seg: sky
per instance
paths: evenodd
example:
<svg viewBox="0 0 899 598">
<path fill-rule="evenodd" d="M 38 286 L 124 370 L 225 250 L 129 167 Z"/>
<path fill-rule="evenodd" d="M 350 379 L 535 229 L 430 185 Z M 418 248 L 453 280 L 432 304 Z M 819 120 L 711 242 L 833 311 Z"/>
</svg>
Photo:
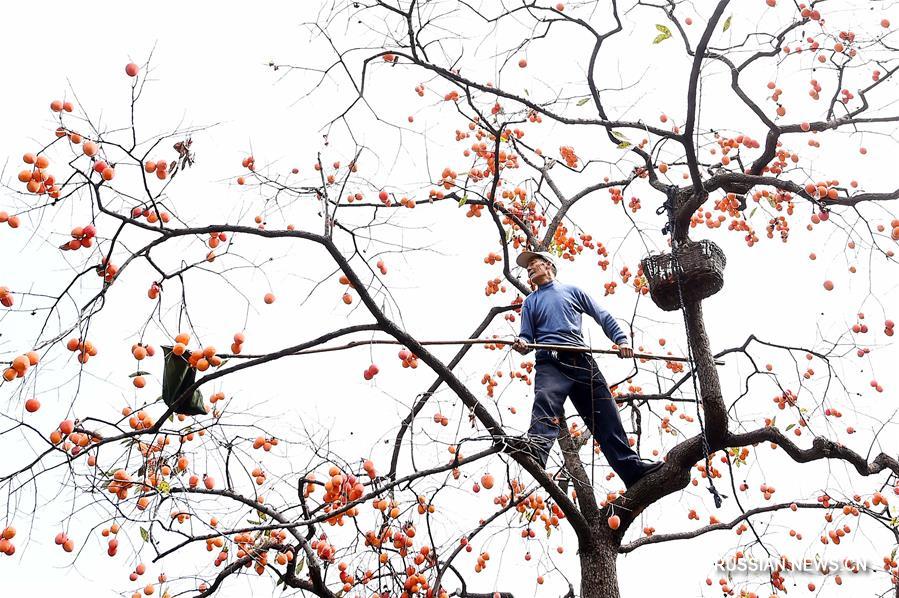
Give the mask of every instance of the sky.
<svg viewBox="0 0 899 598">
<path fill-rule="evenodd" d="M 92 119 L 111 129 L 127 123 L 132 81 L 123 73 L 126 62 L 150 63 L 136 118 L 143 138 L 175 128 L 205 127 L 194 135 L 197 163 L 171 192 L 181 215 L 192 222 L 247 222 L 258 212 L 275 222 L 319 227 L 314 206 L 300 203 L 274 207 L 258 188 L 236 186 L 241 160 L 251 152 L 266 172 L 284 172 L 296 166 L 307 177 L 319 150 L 326 161 L 351 159 L 347 136 L 336 126 L 325 148 L 322 128 L 351 95 L 337 75 L 308 98 L 314 74 L 266 65 L 321 63 L 327 50 L 303 25 L 319 16 L 320 3 L 188 4 L 158 2 L 137 12 L 121 3 L 96 2 L 87 10 L 73 3 L 46 2 L 50 35 L 35 26 L 33 4 L 9 3 L 0 30 L 0 78 L 8 88 L 0 118 L 2 181 L 13 186 L 23 152 L 34 151 L 56 128 L 48 106 L 54 98 L 77 101 Z M 846 250 L 845 222 L 836 217 L 828 229 L 807 232 L 807 214 L 792 228 L 790 246 L 766 239 L 751 249 L 726 231 L 702 231 L 729 251 L 725 289 L 703 305 L 713 351 L 740 345 L 751 334 L 774 343 L 820 349 L 840 338 L 840 352 L 855 353 L 847 332 L 861 310 L 877 330 L 896 303 L 895 271 L 864 250 Z M 278 434 L 327 438 L 334 451 L 385 458 L 384 440 L 393 437 L 396 421 L 432 379 L 426 369 L 400 371 L 390 349 L 354 349 L 335 356 L 307 357 L 244 376 L 228 387 L 236 417 Z M 467 337 L 489 305 L 502 305 L 514 295 L 483 297 L 484 282 L 500 272 L 482 261 L 497 245 L 490 221 L 469 222 L 458 207 L 434 205 L 397 214 L 384 235 L 412 251 L 368 244 L 388 264 L 392 296 L 383 300 L 406 329 L 427 340 Z M 362 309 L 344 307 L 336 280 L 315 286 L 334 270 L 320 250 L 281 241 L 264 245 L 247 241 L 230 275 L 240 292 L 225 290 L 217 279 L 200 277 L 190 294 L 198 330 L 222 347 L 233 332 L 247 329 L 252 352 L 277 349 L 347 323 L 368 322 Z M 442 156 L 456 156 L 450 133 L 461 125 L 431 99 L 423 105 L 411 89 L 419 76 L 376 65 L 370 85 L 372 110 L 403 128 L 389 127 L 360 107 L 351 119 L 356 136 L 371 149 L 360 162 L 373 187 L 397 192 L 439 174 Z M 14 558 L 0 557 L 0 572 L 12 594 L 69 591 L 112 597 L 133 591 L 124 566 L 111 573 L 101 539 L 90 537 L 74 565 L 52 542 L 52 536 L 75 509 L 76 532 L 85 539 L 100 514 L 62 491 L 49 482 L 27 496 L 43 506 L 30 518 L 33 502 L 8 503 L 20 530 L 33 525 L 34 532 Z M 134 366 L 125 348 L 138 337 L 147 309 L 140 301 L 153 272 L 138 264 L 133 275 L 120 281 L 93 330 L 111 349 L 82 380 L 75 380 L 69 354 L 52 356 L 49 372 L 29 386 L 45 406 L 30 422 L 47 431 L 76 409 L 116 408 L 139 400 L 124 373 Z M 847 421 L 836 424 L 814 422 L 820 430 L 839 435 L 863 455 L 883 422 L 893 414 L 896 349 L 879 333 L 864 361 L 850 357 L 834 365 L 858 395 L 844 402 L 843 389 L 818 377 L 808 388 L 835 394 Z M 615 58 L 604 85 L 626 89 L 611 102 L 621 117 L 655 119 L 662 111 L 681 123 L 685 62 L 665 45 L 622 52 L 634 37 L 611 44 Z M 73 223 L 84 217 L 84 206 L 62 205 L 38 220 L 28 217 L 19 232 L 0 231 L 0 255 L 13 256 L 0 284 L 49 294 L 74 271 L 74 262 L 55 249 Z M 642 595 L 667 586 L 682 595 L 716 595 L 702 583 L 714 559 L 737 542 L 727 531 L 694 543 L 671 543 L 640 550 L 619 560 L 623 595 Z M 533 566 L 523 562 L 517 538 L 494 534 L 484 542 L 496 556 L 472 588 L 535 592 L 534 573 L 558 568 L 544 589 L 549 596 L 566 592 L 564 577 L 578 575 L 571 534 L 564 529 Z M 863 180 L 863 187 L 880 191 L 896 185 L 880 158 L 895 145 L 893 126 L 847 137 L 839 151 L 805 149 L 813 172 Z M 528 69 L 501 69 L 496 59 L 472 61 L 469 72 L 537 95 L 558 80 L 573 79 L 583 65 L 574 36 L 567 47 L 538 42 L 527 52 Z M 777 484 L 779 496 L 812 499 L 821 489 L 846 490 L 847 468 L 840 463 L 797 466 L 780 454 L 763 452 L 746 479 Z M 622 217 L 603 198 L 574 212 L 576 222 L 617 250 L 611 270 L 634 264 L 644 251 L 638 240 L 606 225 Z M 582 286 L 624 323 L 635 309 L 635 295 L 620 282 L 617 294 L 604 298 L 602 284 L 612 278 L 587 259 L 561 266 L 559 279 Z M 641 301 L 635 341 L 657 352 L 661 338 L 674 353 L 686 351 L 679 319 Z M 701 111 L 709 126 L 739 128 L 751 120 L 724 98 L 727 78 L 709 66 Z M 693 528 L 683 513 L 691 507 L 711 512 L 702 486 L 665 499 L 644 517 L 661 532 Z M 495 407 L 511 430 L 526 429 L 531 389 L 512 385 Z M 34 322 L 0 318 L 0 351 L 14 356 L 36 337 Z M 462 484 L 441 522 L 449 528 L 493 507 L 487 498 L 468 495 Z M 521 360 L 504 354 L 477 355 L 461 364 L 458 371 L 482 397 L 481 374 Z M 849 555 L 878 560 L 884 549 L 884 533 L 863 525 Z M 445 461 L 446 432 L 423 427 L 416 459 Z M 464 411 L 445 388 L 423 415 L 429 419 L 436 409 L 454 416 L 452 430 L 466 435 Z M 774 385 L 756 379 L 743 415 L 753 417 L 769 412 Z M 726 396 L 737 396 L 750 363 L 744 359 L 730 359 L 721 379 Z M 270 584 L 242 578 L 223 588 L 222 596 L 279 594 Z M 300 470 L 312 457 L 303 446 L 286 445 L 278 455 L 283 472 Z M 790 525 L 805 525 L 813 539 L 821 518 L 801 514 L 791 521 L 776 520 L 765 533 L 785 535 Z M 784 351 L 759 351 L 756 357 L 787 373 L 796 366 Z M 132 533 L 120 554 L 123 562 L 147 560 L 147 550 Z M 148 335 L 158 345 L 177 327 L 175 311 L 164 313 L 165 330 L 150 325 Z M 658 228 L 653 212 L 660 199 L 643 189 L 641 223 Z M 499 31 L 474 55 L 491 57 L 512 44 Z M 619 380 L 628 374 L 627 364 L 609 359 L 600 362 L 608 379 Z M 734 23 L 734 36 L 771 23 L 767 14 Z M 0 392 L 6 412 L 21 416 L 22 393 Z M 373 383 L 363 382 L 361 371 L 375 361 L 386 372 Z M 23 208 L 24 198 L 5 188 L 2 209 Z M 584 322 L 592 346 L 607 346 L 597 324 Z M 771 73 L 748 71 L 755 92 L 762 93 Z M 7 438 L 0 445 L 25 459 L 31 449 Z M 574 147 L 589 147 L 592 131 L 570 132 Z M 896 454 L 895 436 L 882 435 L 874 445 Z M 635 31 L 652 39 L 653 21 L 641 18 Z M 834 10 L 837 16 L 866 25 L 865 15 Z M 853 579 L 860 596 L 882 587 Z M 491 332 L 513 335 L 517 325 L 501 322 Z M 807 104 L 798 85 L 793 105 L 800 114 Z M 274 306 L 262 306 L 261 295 L 270 291 L 278 296 Z M 878 395 L 867 383 L 873 376 L 887 391 Z M 867 214 L 881 223 L 890 217 L 872 208 Z M 821 288 L 827 278 L 838 284 L 831 294 Z M 183 256 L 175 252 L 164 255 L 170 266 Z M 662 451 L 674 441 L 653 436 Z M 842 434 L 847 424 L 859 429 L 853 438 Z M 722 520 L 738 512 L 731 499 Z M 861 144 L 871 150 L 865 159 L 855 149 Z M 883 89 L 886 106 L 896 87 Z M 852 277 L 846 269 L 855 263 L 861 271 Z M 819 595 L 837 595 L 831 583 Z M 477 480 L 481 468 L 464 473 Z M 555 542 L 570 549 L 557 555 Z M 75 382 L 83 384 L 75 404 Z M 487 26 L 471 22 L 472 33 Z"/>
</svg>

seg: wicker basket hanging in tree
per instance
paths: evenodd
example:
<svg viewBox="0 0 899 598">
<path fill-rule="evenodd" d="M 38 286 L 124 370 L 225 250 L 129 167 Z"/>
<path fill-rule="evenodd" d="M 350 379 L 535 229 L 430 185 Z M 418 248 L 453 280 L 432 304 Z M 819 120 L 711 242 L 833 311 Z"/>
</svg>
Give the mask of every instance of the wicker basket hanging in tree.
<svg viewBox="0 0 899 598">
<path fill-rule="evenodd" d="M 678 247 L 676 265 L 679 271 L 684 300 L 690 301 L 704 299 L 718 292 L 723 287 L 723 272 L 726 262 L 725 255 L 719 247 L 709 240 L 684 242 Z M 651 255 L 642 260 L 643 272 L 647 279 L 652 300 L 663 310 L 670 311 L 676 310 L 681 307 L 678 288 L 678 283 L 675 271 L 675 260 L 670 252 L 658 255 Z"/>
</svg>

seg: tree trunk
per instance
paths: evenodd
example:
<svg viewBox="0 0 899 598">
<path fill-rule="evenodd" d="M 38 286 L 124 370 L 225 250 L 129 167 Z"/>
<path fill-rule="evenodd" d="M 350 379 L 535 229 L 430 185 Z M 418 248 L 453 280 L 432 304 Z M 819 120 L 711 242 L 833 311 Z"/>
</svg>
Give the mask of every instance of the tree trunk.
<svg viewBox="0 0 899 598">
<path fill-rule="evenodd" d="M 722 395 L 718 376 L 708 337 L 705 328 L 700 301 L 687 301 L 685 308 L 686 319 L 689 324 L 689 338 L 693 351 L 700 391 L 707 435 L 711 445 L 720 447 L 726 436 L 728 427 L 726 410 Z"/>
<path fill-rule="evenodd" d="M 581 571 L 581 586 L 579 598 L 620 598 L 617 575 L 617 545 L 611 544 L 608 538 L 597 541 L 594 547 L 588 550 L 582 550 L 580 555 Z"/>
</svg>

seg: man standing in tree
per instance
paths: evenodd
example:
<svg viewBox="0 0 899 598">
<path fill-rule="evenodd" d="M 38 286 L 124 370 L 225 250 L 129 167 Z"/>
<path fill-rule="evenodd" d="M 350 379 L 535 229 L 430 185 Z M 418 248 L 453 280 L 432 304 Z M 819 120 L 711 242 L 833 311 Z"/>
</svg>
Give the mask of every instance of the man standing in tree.
<svg viewBox="0 0 899 598">
<path fill-rule="evenodd" d="M 535 397 L 529 431 L 530 454 L 545 467 L 553 444 L 564 420 L 564 402 L 569 395 L 574 406 L 599 444 L 611 467 L 628 487 L 647 474 L 661 467 L 663 463 L 643 461 L 631 448 L 626 437 L 616 404 L 605 380 L 595 361 L 589 353 L 582 351 L 552 351 L 538 348 L 536 355 Z M 613 317 L 580 288 L 554 280 L 557 270 L 554 256 L 547 252 L 523 251 L 516 260 L 517 265 L 527 268 L 529 278 L 538 288 L 526 298 L 522 306 L 520 333 L 511 347 L 522 354 L 529 353 L 528 343 L 563 345 L 586 348 L 581 331 L 582 314 L 586 313 L 599 323 L 607 337 L 617 344 L 619 358 L 633 358 L 633 353 L 626 336 Z"/>
</svg>

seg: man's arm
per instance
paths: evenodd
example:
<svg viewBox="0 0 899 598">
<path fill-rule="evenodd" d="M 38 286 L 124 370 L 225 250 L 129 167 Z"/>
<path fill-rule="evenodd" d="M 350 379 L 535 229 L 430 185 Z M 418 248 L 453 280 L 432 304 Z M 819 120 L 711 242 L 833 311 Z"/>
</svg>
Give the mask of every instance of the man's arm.
<svg viewBox="0 0 899 598">
<path fill-rule="evenodd" d="M 581 289 L 575 288 L 575 295 L 584 312 L 592 317 L 602 328 L 608 338 L 620 347 L 627 347 L 628 354 L 623 354 L 619 351 L 620 357 L 632 357 L 632 351 L 629 346 L 629 340 L 627 336 L 609 312 L 604 309 L 588 294 Z"/>
<path fill-rule="evenodd" d="M 525 346 L 525 343 L 535 343 L 535 338 L 534 329 L 531 312 L 526 298 L 522 305 L 521 312 L 521 322 L 519 335 L 511 347 L 522 354 L 526 354 L 532 350 Z"/>
</svg>

